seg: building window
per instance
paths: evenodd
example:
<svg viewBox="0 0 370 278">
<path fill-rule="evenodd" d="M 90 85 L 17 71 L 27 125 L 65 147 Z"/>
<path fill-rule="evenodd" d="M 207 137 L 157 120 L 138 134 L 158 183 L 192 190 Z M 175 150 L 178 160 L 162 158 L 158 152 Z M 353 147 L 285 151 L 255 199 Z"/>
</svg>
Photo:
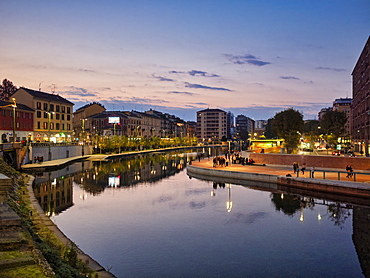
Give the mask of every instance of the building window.
<svg viewBox="0 0 370 278">
<path fill-rule="evenodd" d="M 39 109 L 41 109 L 41 102 L 37 102 L 36 104 L 36 108 Z"/>
<path fill-rule="evenodd" d="M 48 122 L 44 122 L 43 125 L 43 129 L 47 129 L 48 128 L 47 123 Z"/>
<path fill-rule="evenodd" d="M 44 112 L 44 118 L 48 118 L 48 113 L 46 112 Z"/>
<path fill-rule="evenodd" d="M 48 104 L 46 103 L 42 104 L 44 105 L 44 110 L 48 110 Z"/>
<path fill-rule="evenodd" d="M 67 119 L 69 122 L 70 118 L 70 115 L 68 113 L 67 115 Z"/>
<path fill-rule="evenodd" d="M 41 127 L 41 125 L 39 121 L 37 123 L 37 128 L 40 129 Z"/>
<path fill-rule="evenodd" d="M 37 118 L 41 118 L 41 111 L 37 111 Z"/>
<path fill-rule="evenodd" d="M 56 130 L 59 130 L 60 128 L 60 123 L 56 123 Z"/>
<path fill-rule="evenodd" d="M 64 114 L 60 115 L 62 116 L 62 120 L 65 120 Z"/>
<path fill-rule="evenodd" d="M 65 113 L 65 106 L 63 106 L 61 107 L 62 113 Z"/>
<path fill-rule="evenodd" d="M 2 116 L 6 116 L 6 110 L 2 109 Z"/>
<path fill-rule="evenodd" d="M 70 130 L 70 124 L 67 124 L 67 130 Z"/>
<path fill-rule="evenodd" d="M 52 121 L 50 124 L 50 129 L 53 130 L 54 128 L 54 123 Z"/>
<path fill-rule="evenodd" d="M 50 104 L 50 111 L 54 111 L 54 104 Z"/>
<path fill-rule="evenodd" d="M 56 114 L 56 120 L 59 120 L 60 118 L 60 114 Z"/>
<path fill-rule="evenodd" d="M 56 112 L 60 112 L 60 106 L 58 105 L 56 105 Z"/>
<path fill-rule="evenodd" d="M 67 107 L 67 113 L 70 114 L 71 112 L 71 111 L 70 107 Z"/>
<path fill-rule="evenodd" d="M 63 122 L 62 126 L 62 130 L 65 130 L 65 124 Z"/>
</svg>

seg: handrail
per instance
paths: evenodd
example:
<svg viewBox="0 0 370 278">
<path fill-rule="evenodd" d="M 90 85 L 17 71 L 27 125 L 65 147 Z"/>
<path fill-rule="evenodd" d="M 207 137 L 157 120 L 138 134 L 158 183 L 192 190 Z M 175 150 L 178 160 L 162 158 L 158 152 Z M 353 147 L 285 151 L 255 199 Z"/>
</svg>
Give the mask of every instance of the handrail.
<svg viewBox="0 0 370 278">
<path fill-rule="evenodd" d="M 323 173 L 323 179 L 326 179 L 326 173 L 337 173 L 338 175 L 338 180 L 342 180 L 340 178 L 340 174 L 351 174 L 353 177 L 353 181 L 356 181 L 356 176 L 359 175 L 370 175 L 370 172 L 355 172 L 341 171 L 333 170 L 317 169 L 313 170 L 309 169 L 304 171 L 311 173 L 310 174 L 310 178 L 314 178 L 315 177 L 311 174 L 319 172 Z M 302 172 L 300 171 L 297 172 L 297 177 L 299 177 L 299 174 Z"/>
</svg>

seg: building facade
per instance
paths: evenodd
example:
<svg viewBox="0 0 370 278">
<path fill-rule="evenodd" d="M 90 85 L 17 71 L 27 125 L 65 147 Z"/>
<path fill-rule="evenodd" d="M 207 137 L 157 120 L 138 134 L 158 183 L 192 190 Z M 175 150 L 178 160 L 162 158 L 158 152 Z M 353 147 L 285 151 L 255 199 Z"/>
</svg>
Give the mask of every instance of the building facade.
<svg viewBox="0 0 370 278">
<path fill-rule="evenodd" d="M 355 150 L 369 155 L 370 151 L 370 37 L 369 37 L 359 58 L 352 72 L 352 92 L 353 94 L 351 107 L 352 115 L 352 139 L 355 146 Z"/>
<path fill-rule="evenodd" d="M 254 134 L 254 127 L 255 121 L 252 119 L 244 115 L 239 115 L 235 118 L 236 132 L 236 139 L 240 139 L 245 140 L 252 137 Z"/>
<path fill-rule="evenodd" d="M 32 136 L 34 124 L 34 110 L 27 106 L 22 104 L 4 101 L 0 101 L 0 125 L 1 143 L 8 143 L 13 142 L 14 138 L 13 132 L 15 135 L 15 142 L 27 142 L 32 140 Z"/>
<path fill-rule="evenodd" d="M 35 142 L 53 142 L 57 143 L 62 142 L 71 142 L 73 137 L 72 113 L 74 104 L 66 99 L 56 94 L 51 94 L 22 87 L 15 92 L 12 96 L 17 102 L 25 105 L 31 108 L 35 111 L 33 128 L 34 128 L 31 140 Z"/>
<path fill-rule="evenodd" d="M 105 107 L 99 103 L 95 102 L 88 104 L 76 110 L 73 114 L 73 129 L 75 134 L 74 138 L 78 141 L 82 138 L 83 138 L 86 131 L 85 129 L 89 129 L 89 133 L 97 133 L 92 131 L 88 125 L 87 119 L 91 116 L 99 113 L 102 112 L 106 111 Z"/>
<path fill-rule="evenodd" d="M 206 109 L 197 112 L 197 135 L 198 141 L 204 142 L 208 141 L 209 142 L 216 142 L 226 138 L 227 133 L 226 112 L 222 110 L 218 109 Z"/>
<path fill-rule="evenodd" d="M 333 111 L 335 111 L 344 112 L 346 116 L 347 120 L 346 124 L 345 125 L 345 135 L 350 135 L 352 131 L 351 128 L 351 108 L 352 98 L 338 98 L 340 99 L 335 99 L 335 101 L 333 103 Z"/>
</svg>

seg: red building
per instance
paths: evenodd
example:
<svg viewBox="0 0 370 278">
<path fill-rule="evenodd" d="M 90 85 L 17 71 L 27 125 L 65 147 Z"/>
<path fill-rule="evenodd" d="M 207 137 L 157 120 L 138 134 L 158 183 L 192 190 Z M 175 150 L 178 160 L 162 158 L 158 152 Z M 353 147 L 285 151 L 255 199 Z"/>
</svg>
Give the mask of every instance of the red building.
<svg viewBox="0 0 370 278">
<path fill-rule="evenodd" d="M 352 73 L 353 97 L 351 108 L 352 116 L 352 139 L 355 145 L 355 151 L 359 151 L 365 153 L 367 156 L 370 152 L 370 79 L 370 37 L 369 37 Z"/>
<path fill-rule="evenodd" d="M 34 110 L 31 108 L 25 105 L 17 103 L 15 108 L 13 102 L 0 101 L 0 125 L 1 143 L 13 142 L 13 133 L 15 130 L 16 138 L 16 142 L 26 141 L 30 139 L 32 135 L 33 129 Z M 14 122 L 16 123 L 14 129 Z M 15 120 L 14 117 L 14 111 L 15 113 Z"/>
</svg>

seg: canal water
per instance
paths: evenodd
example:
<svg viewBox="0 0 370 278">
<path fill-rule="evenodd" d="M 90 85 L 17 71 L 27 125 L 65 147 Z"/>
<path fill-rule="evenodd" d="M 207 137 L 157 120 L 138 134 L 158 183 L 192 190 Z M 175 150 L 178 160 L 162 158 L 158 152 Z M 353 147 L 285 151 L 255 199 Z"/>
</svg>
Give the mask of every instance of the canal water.
<svg viewBox="0 0 370 278">
<path fill-rule="evenodd" d="M 179 153 L 161 153 L 153 155 L 138 156 L 107 162 L 79 162 L 54 172 L 35 173 L 36 179 L 34 191 L 45 212 L 60 229 L 85 252 L 118 277 L 364 277 L 363 271 L 369 271 L 369 262 L 365 260 L 369 244 L 369 207 L 306 195 L 281 191 L 275 185 L 235 184 L 191 178 L 186 174 L 186 165 L 195 156 Z"/>
</svg>

